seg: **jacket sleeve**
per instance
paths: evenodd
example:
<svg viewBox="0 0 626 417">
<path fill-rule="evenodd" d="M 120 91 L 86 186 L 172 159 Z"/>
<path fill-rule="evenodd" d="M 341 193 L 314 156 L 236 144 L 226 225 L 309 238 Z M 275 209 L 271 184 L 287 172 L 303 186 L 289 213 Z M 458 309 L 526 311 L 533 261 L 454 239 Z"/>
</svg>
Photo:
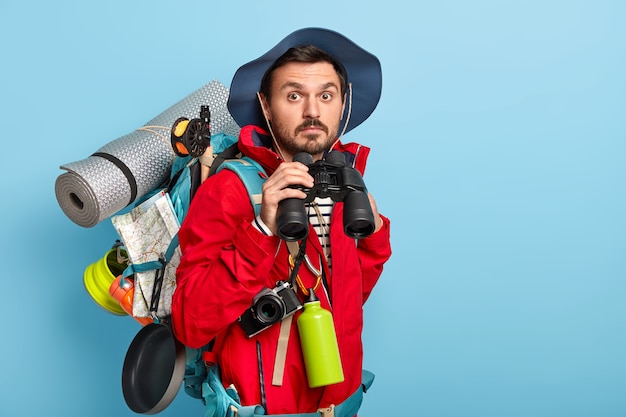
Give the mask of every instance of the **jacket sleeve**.
<svg viewBox="0 0 626 417">
<path fill-rule="evenodd" d="M 363 285 L 363 303 L 365 303 L 379 278 L 382 273 L 384 264 L 391 257 L 390 230 L 390 223 L 389 219 L 382 215 L 380 215 L 384 225 L 377 232 L 366 238 L 358 241 L 357 249 L 362 271 Z"/>
<path fill-rule="evenodd" d="M 246 189 L 235 173 L 225 170 L 208 178 L 197 191 L 179 232 L 179 239 L 182 255 L 176 276 L 176 286 L 172 302 L 172 323 L 176 338 L 191 348 L 202 347 L 232 323 L 249 307 L 254 296 L 264 287 L 268 285 L 269 274 L 279 242 L 277 237 L 265 236 L 251 225 L 254 214 Z"/>
</svg>

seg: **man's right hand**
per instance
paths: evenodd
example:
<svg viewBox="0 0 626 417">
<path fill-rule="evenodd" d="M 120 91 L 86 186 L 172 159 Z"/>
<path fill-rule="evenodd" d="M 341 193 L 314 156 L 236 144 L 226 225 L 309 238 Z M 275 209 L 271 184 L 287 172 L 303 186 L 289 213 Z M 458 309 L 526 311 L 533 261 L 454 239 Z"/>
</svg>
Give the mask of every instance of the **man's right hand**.
<svg viewBox="0 0 626 417">
<path fill-rule="evenodd" d="M 270 230 L 276 236 L 277 230 L 276 220 L 279 202 L 287 198 L 294 198 L 305 199 L 307 194 L 298 189 L 289 187 L 295 185 L 299 185 L 308 188 L 312 188 L 314 184 L 314 180 L 308 173 L 309 168 L 304 164 L 297 162 L 283 162 L 265 182 L 262 188 L 262 199 L 260 215 L 262 221 Z"/>
</svg>

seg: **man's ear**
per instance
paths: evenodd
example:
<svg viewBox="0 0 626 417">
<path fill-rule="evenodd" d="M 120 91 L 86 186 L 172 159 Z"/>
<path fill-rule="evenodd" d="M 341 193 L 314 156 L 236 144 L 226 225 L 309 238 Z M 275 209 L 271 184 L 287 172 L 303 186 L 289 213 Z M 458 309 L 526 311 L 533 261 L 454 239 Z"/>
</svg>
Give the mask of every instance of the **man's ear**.
<svg viewBox="0 0 626 417">
<path fill-rule="evenodd" d="M 271 120 L 271 114 L 269 109 L 269 105 L 267 99 L 265 95 L 259 92 L 257 92 L 257 96 L 264 116 L 268 124 Z"/>
<path fill-rule="evenodd" d="M 342 108 L 341 113 L 340 120 L 343 120 L 343 115 L 345 110 L 347 95 L 347 93 L 344 93 Z"/>
</svg>

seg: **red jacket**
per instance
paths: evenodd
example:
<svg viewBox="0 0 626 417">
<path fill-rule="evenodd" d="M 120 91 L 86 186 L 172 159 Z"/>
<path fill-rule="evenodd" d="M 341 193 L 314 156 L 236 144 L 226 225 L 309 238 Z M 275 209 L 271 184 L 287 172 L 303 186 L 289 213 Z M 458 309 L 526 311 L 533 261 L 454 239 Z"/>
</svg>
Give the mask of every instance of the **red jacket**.
<svg viewBox="0 0 626 417">
<path fill-rule="evenodd" d="M 250 307 L 253 297 L 264 288 L 275 288 L 275 282 L 289 278 L 288 251 L 284 242 L 276 236 L 266 236 L 253 226 L 254 213 L 246 190 L 236 174 L 226 169 L 207 179 L 197 191 L 179 233 L 179 239 L 183 255 L 177 271 L 177 286 L 173 296 L 172 319 L 175 336 L 188 347 L 201 347 L 217 336 L 218 358 L 224 386 L 233 384 L 239 393 L 243 405 L 265 404 L 267 414 L 315 412 L 318 408 L 341 403 L 360 386 L 362 366 L 362 346 L 361 337 L 363 321 L 362 307 L 382 272 L 384 264 L 390 256 L 389 220 L 383 216 L 383 227 L 370 237 L 356 241 L 344 235 L 342 217 L 343 203 L 335 203 L 331 219 L 332 275 L 323 260 L 330 291 L 331 306 L 324 290 L 315 291 L 323 307 L 332 311 L 344 373 L 344 382 L 321 388 L 309 388 L 302 356 L 296 322 L 299 312 L 293 318 L 282 386 L 272 386 L 272 376 L 280 325 L 276 324 L 249 339 L 237 322 L 237 318 Z M 258 127 L 246 126 L 241 131 L 239 141 L 241 152 L 258 161 L 270 175 L 282 161 L 270 148 L 267 133 Z M 356 144 L 337 144 L 335 149 L 346 153 L 348 160 L 355 159 L 355 167 L 363 173 L 369 149 Z M 311 228 L 307 244 L 307 254 L 318 269 L 323 252 L 315 231 Z M 316 281 L 314 274 L 303 264 L 298 273 L 306 287 L 313 287 Z M 299 299 L 304 300 L 302 292 L 298 291 Z"/>
</svg>

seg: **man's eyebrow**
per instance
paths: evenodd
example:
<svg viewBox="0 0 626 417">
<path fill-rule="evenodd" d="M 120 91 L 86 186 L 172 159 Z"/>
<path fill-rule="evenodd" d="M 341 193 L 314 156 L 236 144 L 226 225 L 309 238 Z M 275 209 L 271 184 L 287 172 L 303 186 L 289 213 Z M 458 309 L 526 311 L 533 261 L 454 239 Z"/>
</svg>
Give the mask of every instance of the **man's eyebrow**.
<svg viewBox="0 0 626 417">
<path fill-rule="evenodd" d="M 287 82 L 281 86 L 280 90 L 283 90 L 289 88 L 297 89 L 301 89 L 303 86 L 302 84 L 295 82 Z"/>
<path fill-rule="evenodd" d="M 322 86 L 323 91 L 324 90 L 328 89 L 332 87 L 338 90 L 339 90 L 339 86 L 334 82 L 329 82 Z"/>
</svg>

